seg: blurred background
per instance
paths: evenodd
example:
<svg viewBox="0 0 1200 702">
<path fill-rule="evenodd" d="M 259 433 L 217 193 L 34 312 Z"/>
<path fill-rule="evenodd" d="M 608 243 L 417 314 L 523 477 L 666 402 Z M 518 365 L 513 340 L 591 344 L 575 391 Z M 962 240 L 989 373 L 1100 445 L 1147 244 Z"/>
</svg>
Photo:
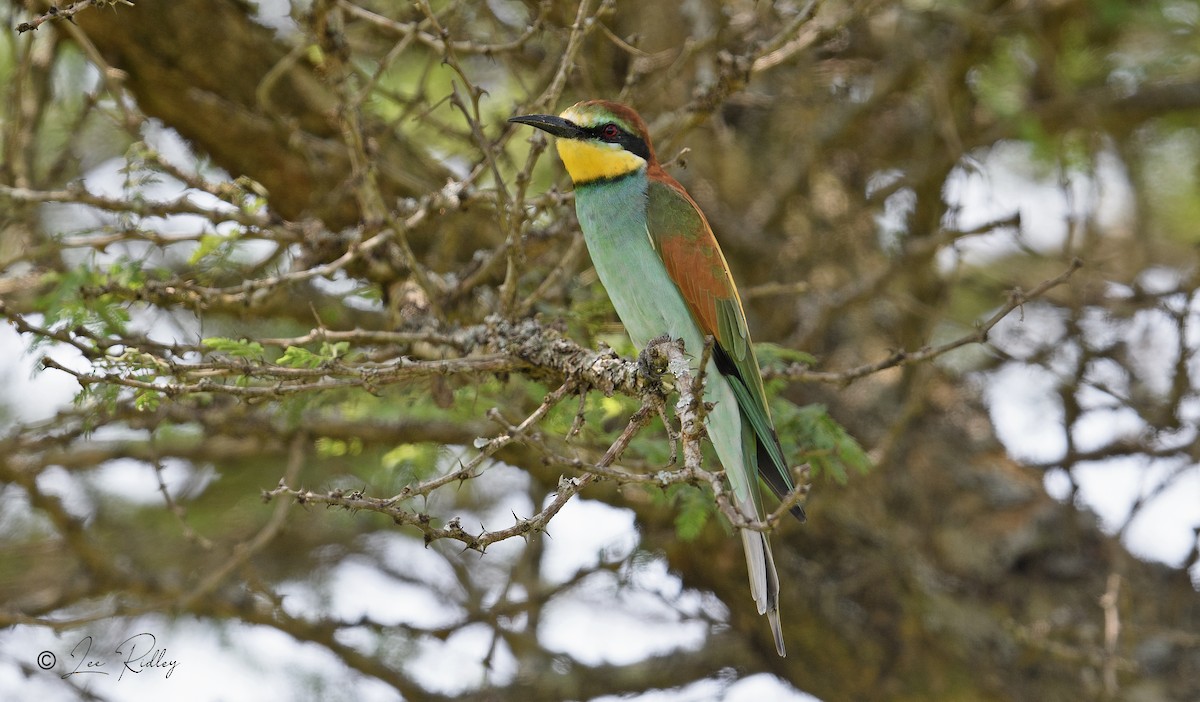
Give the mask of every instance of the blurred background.
<svg viewBox="0 0 1200 702">
<path fill-rule="evenodd" d="M 0 9 L 0 298 L 0 689 L 8 699 L 261 699 L 382 700 L 1200 700 L 1200 400 L 1200 256 L 1200 5 L 1191 0 L 787 1 L 422 0 L 408 4 L 347 0 L 78 2 L 66 8 L 13 0 Z M 581 244 L 568 181 L 545 139 L 504 120 L 599 97 L 630 103 L 648 120 L 659 158 L 705 210 L 739 283 L 786 449 L 811 482 L 807 525 L 783 521 L 774 536 L 788 658 L 779 658 L 748 593 L 741 547 L 702 485 L 605 478 L 577 491 L 568 482 L 596 464 L 642 403 L 626 386 L 598 389 L 561 359 L 592 348 L 634 357 Z M 658 419 L 636 436 L 617 465 L 632 476 L 671 470 L 672 442 Z"/>
</svg>

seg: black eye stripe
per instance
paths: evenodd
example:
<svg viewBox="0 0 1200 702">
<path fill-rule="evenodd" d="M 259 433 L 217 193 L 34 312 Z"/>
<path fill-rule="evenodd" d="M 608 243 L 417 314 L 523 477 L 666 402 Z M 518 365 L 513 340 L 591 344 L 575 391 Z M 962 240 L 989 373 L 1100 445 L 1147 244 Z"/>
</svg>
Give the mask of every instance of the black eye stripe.
<svg viewBox="0 0 1200 702">
<path fill-rule="evenodd" d="M 622 137 L 628 137 L 633 136 L 617 125 L 612 123 L 606 123 L 585 129 L 590 137 L 600 140 L 615 143 L 620 143 Z M 615 130 L 615 134 L 610 135 L 605 133 L 608 130 Z"/>
<path fill-rule="evenodd" d="M 645 141 L 638 136 L 630 133 L 619 125 L 612 123 L 605 123 L 582 130 L 589 136 L 587 137 L 600 141 L 619 144 L 626 150 L 644 159 L 649 160 L 649 149 Z M 616 127 L 616 134 L 611 136 L 605 134 L 606 129 Z"/>
</svg>

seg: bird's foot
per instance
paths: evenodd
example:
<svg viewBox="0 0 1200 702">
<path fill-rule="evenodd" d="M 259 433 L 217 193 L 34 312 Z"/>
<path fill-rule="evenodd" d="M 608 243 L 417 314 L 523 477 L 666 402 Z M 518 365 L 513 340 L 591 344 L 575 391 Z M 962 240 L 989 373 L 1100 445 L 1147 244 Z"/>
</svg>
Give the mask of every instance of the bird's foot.
<svg viewBox="0 0 1200 702">
<path fill-rule="evenodd" d="M 670 391 L 674 378 L 669 372 L 670 357 L 665 347 L 676 342 L 669 335 L 664 334 L 649 341 L 637 357 L 639 372 L 650 384 L 662 387 L 664 393 Z"/>
</svg>

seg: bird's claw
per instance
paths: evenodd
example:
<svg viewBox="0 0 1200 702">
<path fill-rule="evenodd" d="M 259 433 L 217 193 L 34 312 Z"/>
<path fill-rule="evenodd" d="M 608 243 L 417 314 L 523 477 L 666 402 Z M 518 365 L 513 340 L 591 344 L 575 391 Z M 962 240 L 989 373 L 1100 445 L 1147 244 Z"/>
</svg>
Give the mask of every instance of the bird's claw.
<svg viewBox="0 0 1200 702">
<path fill-rule="evenodd" d="M 665 334 L 651 340 L 637 356 L 637 361 L 640 374 L 652 382 L 658 384 L 663 383 L 669 367 L 669 357 L 661 348 L 662 344 L 672 343 L 672 338 Z"/>
</svg>

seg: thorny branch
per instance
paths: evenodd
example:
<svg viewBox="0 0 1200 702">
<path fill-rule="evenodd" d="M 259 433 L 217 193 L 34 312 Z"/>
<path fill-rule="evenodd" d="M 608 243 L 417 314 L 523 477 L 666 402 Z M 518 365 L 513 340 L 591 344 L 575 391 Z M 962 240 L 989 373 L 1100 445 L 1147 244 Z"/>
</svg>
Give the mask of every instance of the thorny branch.
<svg viewBox="0 0 1200 702">
<path fill-rule="evenodd" d="M 16 27 L 16 32 L 21 33 L 37 30 L 43 23 L 53 20 L 64 20 L 72 23 L 74 15 L 90 7 L 111 7 L 119 4 L 134 7 L 132 0 L 75 0 L 63 8 L 53 6 L 48 10 L 31 21 L 19 23 Z"/>
<path fill-rule="evenodd" d="M 445 332 L 404 333 L 367 330 L 338 331 L 318 329 L 299 337 L 259 340 L 262 345 L 285 348 L 319 342 L 346 342 L 365 345 L 405 346 L 433 344 L 464 355 L 456 359 L 417 360 L 403 355 L 384 361 L 333 359 L 316 366 L 299 368 L 243 359 L 214 357 L 202 362 L 180 362 L 176 357 L 197 349 L 193 346 L 173 348 L 173 358 L 155 358 L 155 366 L 184 382 L 144 380 L 119 371 L 107 374 L 73 370 L 46 356 L 43 365 L 72 375 L 83 386 L 110 384 L 182 399 L 191 395 L 217 393 L 246 398 L 275 398 L 322 390 L 356 387 L 375 393 L 384 387 L 436 376 L 520 372 L 535 375 L 549 371 L 566 380 L 524 421 L 480 445 L 480 452 L 454 470 L 385 498 L 370 497 L 362 491 L 335 490 L 323 493 L 282 484 L 263 495 L 267 500 L 286 494 L 302 504 L 321 504 L 382 513 L 398 524 L 420 528 L 427 542 L 450 537 L 479 552 L 498 541 L 542 530 L 567 501 L 595 479 L 663 487 L 678 483 L 709 486 L 721 513 L 737 528 L 768 530 L 805 496 L 803 485 L 762 522 L 741 513 L 729 498 L 722 472 L 703 469 L 699 444 L 703 435 L 703 376 L 692 377 L 682 351 L 675 343 L 656 343 L 646 351 L 661 354 L 680 391 L 675 408 L 684 463 L 680 469 L 640 473 L 614 467 L 615 461 L 662 404 L 655 385 L 638 372 L 640 365 L 586 350 L 529 320 L 514 325 L 494 317 L 484 325 Z M 582 472 L 580 477 L 563 480 L 555 498 L 541 512 L 506 529 L 470 534 L 456 519 L 438 528 L 430 515 L 406 509 L 400 505 L 416 497 L 425 497 L 445 485 L 477 477 L 487 460 L 516 440 L 540 445 L 527 434 L 565 397 L 583 386 L 642 398 L 643 404 L 619 438 L 594 462 L 554 455 L 544 446 L 540 446 L 548 461 Z M 925 360 L 965 345 L 984 341 L 991 328 L 1011 312 L 1066 281 L 1081 264 L 1076 260 L 1067 271 L 1026 293 L 1018 291 L 973 334 L 950 343 L 908 354 L 897 354 L 885 361 L 841 373 L 820 373 L 802 369 L 767 370 L 766 376 L 844 383 L 884 369 Z M 85 331 L 71 335 L 38 327 L 0 307 L 21 330 L 69 343 L 91 358 L 103 358 L 109 345 Z M 125 345 L 115 360 L 139 356 L 138 351 Z"/>
<path fill-rule="evenodd" d="M 968 345 L 985 343 L 991 330 L 1001 321 L 1023 305 L 1040 298 L 1051 290 L 1065 283 L 1084 263 L 1077 258 L 1072 260 L 1068 268 L 1059 275 L 1044 281 L 1028 292 L 1015 289 L 1010 292 L 1008 301 L 986 319 L 979 323 L 975 331 L 952 341 L 933 347 L 925 347 L 915 351 L 896 351 L 886 358 L 873 363 L 841 371 L 814 371 L 804 366 L 795 364 L 782 369 L 764 369 L 764 378 L 782 378 L 799 382 L 815 381 L 842 384 L 848 383 L 890 368 L 907 366 L 928 361 Z"/>
<path fill-rule="evenodd" d="M 710 472 L 702 467 L 701 441 L 704 435 L 703 374 L 695 373 L 681 341 L 664 337 L 650 342 L 637 365 L 640 374 L 649 366 L 661 366 L 673 377 L 680 396 L 674 407 L 680 428 L 679 437 L 682 444 L 683 467 L 675 471 L 661 471 L 652 475 L 634 473 L 612 467 L 637 434 L 662 407 L 665 397 L 654 378 L 638 377 L 645 387 L 642 407 L 634 413 L 622 433 L 594 464 L 576 459 L 566 463 L 583 474 L 577 477 L 562 477 L 553 498 L 539 513 L 527 518 L 517 518 L 513 526 L 498 530 L 483 529 L 475 535 L 466 530 L 457 516 L 439 528 L 431 515 L 406 508 L 404 503 L 416 497 L 423 497 L 448 484 L 477 477 L 484 468 L 484 462 L 512 442 L 523 438 L 550 410 L 577 388 L 571 379 L 547 396 L 539 407 L 516 427 L 502 422 L 505 432 L 493 438 L 476 440 L 477 454 L 454 470 L 424 482 L 404 487 L 398 494 L 387 498 L 371 497 L 362 490 L 348 492 L 339 489 L 322 493 L 289 486 L 285 477 L 273 490 L 262 492 L 266 502 L 285 495 L 301 505 L 320 504 L 355 511 L 368 511 L 387 515 L 396 525 L 417 527 L 423 534 L 426 544 L 443 538 L 462 542 L 466 548 L 482 552 L 494 542 L 545 530 L 550 521 L 573 496 L 596 480 L 611 480 L 617 483 L 652 484 L 662 487 L 678 483 L 707 485 L 714 494 L 718 508 L 734 527 L 763 531 L 770 530 L 808 491 L 802 486 L 789 495 L 773 513 L 761 521 L 743 513 L 730 498 L 722 471 Z"/>
<path fill-rule="evenodd" d="M 304 336 L 287 339 L 263 339 L 258 343 L 285 348 L 319 341 L 343 341 L 359 344 L 406 344 L 422 342 L 445 346 L 465 355 L 457 359 L 418 360 L 402 354 L 385 361 L 330 359 L 315 367 L 289 367 L 267 362 L 217 356 L 202 362 L 181 362 L 177 357 L 198 349 L 193 345 L 173 347 L 171 356 L 146 355 L 122 339 L 104 340 L 82 329 L 74 333 L 43 328 L 32 324 L 0 303 L 0 315 L 8 318 L 22 331 L 73 345 L 88 357 L 113 362 L 114 372 L 85 372 L 69 368 L 46 356 L 43 365 L 72 375 L 82 386 L 110 384 L 177 397 L 200 393 L 221 393 L 248 398 L 267 398 L 307 392 L 356 387 L 375 393 L 379 388 L 429 377 L 468 373 L 535 372 L 539 362 L 553 361 L 538 353 L 531 366 L 530 353 L 542 342 L 577 359 L 588 354 L 557 335 L 542 336 L 542 330 L 528 322 L 513 325 L 494 317 L 488 324 L 446 332 L 406 333 L 365 330 L 339 331 L 316 329 Z M 980 324 L 974 332 L 947 343 L 910 352 L 899 351 L 878 362 L 842 371 L 815 371 L 797 364 L 780 369 L 764 368 L 764 377 L 845 384 L 880 371 L 926 361 L 967 345 L 986 342 L 990 331 L 1011 313 L 1067 281 L 1083 264 L 1076 258 L 1064 272 L 1026 292 L 1014 289 L 1005 304 Z M 585 373 L 579 380 L 610 392 L 617 389 L 612 378 Z M 147 364 L 181 382 L 139 379 Z M 560 372 L 580 371 L 581 367 L 552 362 L 548 365 Z M 624 377 L 625 388 L 639 387 Z M 137 361 L 141 366 L 122 366 L 129 361 Z"/>
</svg>

